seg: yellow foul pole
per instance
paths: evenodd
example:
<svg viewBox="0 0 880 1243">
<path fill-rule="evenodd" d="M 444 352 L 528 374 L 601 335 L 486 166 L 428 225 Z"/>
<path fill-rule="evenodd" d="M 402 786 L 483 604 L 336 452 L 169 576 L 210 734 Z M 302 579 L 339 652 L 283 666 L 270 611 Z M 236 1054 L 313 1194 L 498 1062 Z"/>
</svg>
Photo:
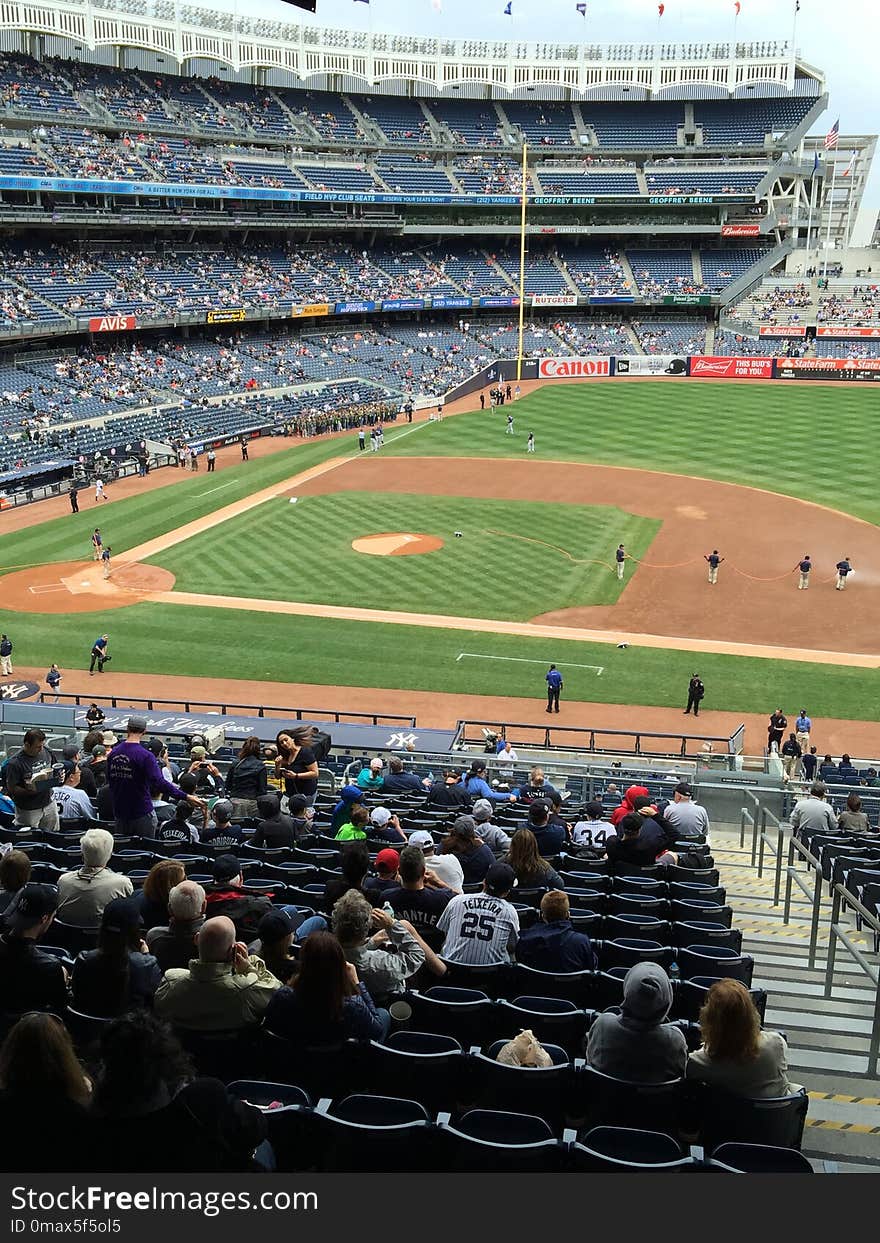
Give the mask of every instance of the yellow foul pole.
<svg viewBox="0 0 880 1243">
<path fill-rule="evenodd" d="M 522 151 L 521 219 L 520 226 L 520 267 L 519 290 L 519 324 L 517 366 L 516 378 L 518 382 L 522 377 L 523 343 L 525 296 L 526 221 L 527 190 L 528 180 L 527 155 L 527 142 L 524 140 Z"/>
</svg>

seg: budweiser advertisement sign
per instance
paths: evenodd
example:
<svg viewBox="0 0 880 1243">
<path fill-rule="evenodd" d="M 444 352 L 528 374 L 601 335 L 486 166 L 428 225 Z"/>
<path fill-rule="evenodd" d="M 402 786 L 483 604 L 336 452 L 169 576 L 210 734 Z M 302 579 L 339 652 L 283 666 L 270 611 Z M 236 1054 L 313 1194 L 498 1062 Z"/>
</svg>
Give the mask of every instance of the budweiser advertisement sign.
<svg viewBox="0 0 880 1243">
<path fill-rule="evenodd" d="M 577 306 L 578 300 L 577 295 L 532 295 L 530 304 L 534 307 L 572 307 Z"/>
<path fill-rule="evenodd" d="M 755 223 L 734 223 L 721 226 L 721 237 L 753 237 L 760 236 L 760 225 Z"/>
<path fill-rule="evenodd" d="M 876 327 L 819 326 L 816 333 L 817 337 L 844 339 L 880 339 L 880 323 Z"/>
<path fill-rule="evenodd" d="M 802 338 L 806 336 L 806 326 L 768 326 L 766 325 L 759 328 L 759 333 L 761 337 L 790 338 Z"/>
<path fill-rule="evenodd" d="M 136 326 L 136 316 L 116 314 L 115 315 L 97 316 L 89 319 L 89 331 L 93 333 L 125 331 L 133 330 Z"/>
<path fill-rule="evenodd" d="M 708 357 L 691 357 L 690 362 L 690 373 L 692 377 L 712 379 L 770 379 L 773 375 L 773 358 L 739 356 L 729 357 L 706 356 Z"/>
<path fill-rule="evenodd" d="M 538 371 L 539 378 L 557 379 L 578 378 L 587 378 L 611 375 L 611 357 L 596 357 L 544 358 L 539 360 Z"/>
</svg>

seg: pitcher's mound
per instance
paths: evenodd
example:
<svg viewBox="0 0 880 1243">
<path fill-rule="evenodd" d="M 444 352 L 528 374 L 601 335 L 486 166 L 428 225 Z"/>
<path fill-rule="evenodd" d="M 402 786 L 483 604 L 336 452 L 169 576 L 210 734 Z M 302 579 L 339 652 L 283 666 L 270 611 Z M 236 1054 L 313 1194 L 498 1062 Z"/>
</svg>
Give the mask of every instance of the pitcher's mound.
<svg viewBox="0 0 880 1243">
<path fill-rule="evenodd" d="M 93 562 L 61 562 L 29 568 L 5 575 L 1 578 L 3 607 L 15 611 L 52 614 L 90 612 L 127 607 L 147 598 L 152 591 L 173 589 L 174 575 L 161 567 L 134 563 L 121 563 L 114 568 L 111 577 L 105 581 L 100 564 Z"/>
<path fill-rule="evenodd" d="M 435 551 L 443 547 L 443 541 L 436 537 L 416 533 L 396 532 L 375 534 L 362 537 L 352 541 L 352 548 L 357 552 L 380 556 L 397 556 L 421 554 Z"/>
</svg>

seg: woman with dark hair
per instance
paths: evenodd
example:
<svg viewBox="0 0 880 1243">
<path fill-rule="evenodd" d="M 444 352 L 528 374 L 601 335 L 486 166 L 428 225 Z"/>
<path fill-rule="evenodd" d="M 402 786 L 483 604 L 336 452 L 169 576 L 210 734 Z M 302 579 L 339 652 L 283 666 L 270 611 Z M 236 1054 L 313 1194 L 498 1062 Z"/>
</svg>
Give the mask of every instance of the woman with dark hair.
<svg viewBox="0 0 880 1243">
<path fill-rule="evenodd" d="M 761 1029 L 760 1017 L 747 988 L 736 979 L 720 979 L 711 986 L 700 1014 L 702 1047 L 688 1056 L 687 1077 L 744 1097 L 753 1098 L 778 1097 L 795 1094 L 800 1086 L 790 1082 L 787 1073 L 787 1043 L 780 1033 Z"/>
<path fill-rule="evenodd" d="M 0 914 L 4 913 L 11 902 L 21 888 L 30 881 L 31 871 L 31 860 L 24 851 L 10 850 L 0 860 Z"/>
<path fill-rule="evenodd" d="M 362 884 L 369 871 L 370 865 L 370 856 L 366 840 L 353 840 L 344 845 L 341 854 L 341 877 L 327 881 L 325 885 L 324 898 L 328 909 L 332 909 L 333 904 L 345 893 L 352 888 L 362 892 Z"/>
<path fill-rule="evenodd" d="M 108 903 L 103 912 L 96 949 L 80 952 L 74 964 L 71 981 L 73 1007 L 91 1015 L 110 1017 L 130 1008 L 151 1006 L 153 995 L 162 980 L 162 973 L 155 957 L 147 952 L 139 908 L 135 898 L 117 898 Z"/>
<path fill-rule="evenodd" d="M 559 875 L 539 853 L 536 836 L 530 829 L 523 827 L 516 830 L 512 837 L 509 853 L 501 860 L 513 868 L 519 886 L 525 888 L 543 888 L 563 891 L 565 887 Z"/>
<path fill-rule="evenodd" d="M 142 888 L 135 896 L 145 932 L 154 927 L 165 927 L 169 924 L 168 905 L 168 895 L 173 888 L 187 878 L 183 864 L 173 859 L 163 859 L 153 865 L 144 881 Z"/>
<path fill-rule="evenodd" d="M 170 1028 L 147 1011 L 132 1011 L 111 1021 L 100 1035 L 100 1063 L 95 1082 L 95 1139 L 89 1168 L 122 1172 L 157 1172 L 182 1169 L 189 1172 L 246 1171 L 255 1169 L 254 1152 L 266 1137 L 266 1124 L 261 1112 L 231 1097 L 220 1080 L 195 1077 L 191 1063 Z"/>
<path fill-rule="evenodd" d="M 88 1142 L 88 1107 L 92 1092 L 92 1084 L 76 1056 L 70 1036 L 60 1019 L 53 1014 L 32 1012 L 23 1016 L 10 1030 L 0 1050 L 0 1168 L 8 1172 L 31 1170 L 58 1172 L 81 1171 L 94 1168 Z M 53 1142 L 46 1144 L 47 1127 Z"/>
<path fill-rule="evenodd" d="M 301 793 L 308 801 L 308 805 L 314 804 L 318 786 L 318 766 L 316 754 L 310 745 L 314 737 L 314 729 L 302 726 L 292 729 L 279 732 L 276 738 L 277 756 L 275 760 L 276 774 L 284 779 L 285 791 L 289 798 Z"/>
<path fill-rule="evenodd" d="M 461 815 L 455 819 L 448 835 L 441 844 L 441 852 L 454 854 L 462 867 L 464 885 L 477 884 L 482 882 L 488 870 L 496 861 L 493 851 L 481 841 L 476 831 L 475 821 L 468 815 Z"/>
<path fill-rule="evenodd" d="M 863 811 L 860 796 L 853 791 L 847 797 L 846 808 L 838 815 L 838 827 L 845 832 L 851 832 L 862 833 L 871 831 L 867 814 Z M 2 876 L 2 864 L 0 864 L 0 876 Z"/>
<path fill-rule="evenodd" d="M 266 1011 L 264 1025 L 279 1036 L 307 1045 L 329 1045 L 349 1038 L 382 1040 L 390 1029 L 390 1016 L 387 1011 L 377 1009 L 367 989 L 359 980 L 355 966 L 347 961 L 340 942 L 330 932 L 314 932 L 303 942 L 297 972 L 290 986 L 281 988 L 273 996 Z"/>
<path fill-rule="evenodd" d="M 251 734 L 244 742 L 226 775 L 225 782 L 226 797 L 233 802 L 232 820 L 238 821 L 248 817 L 257 817 L 257 798 L 266 793 L 268 788 L 266 766 L 263 760 L 260 739 Z"/>
</svg>

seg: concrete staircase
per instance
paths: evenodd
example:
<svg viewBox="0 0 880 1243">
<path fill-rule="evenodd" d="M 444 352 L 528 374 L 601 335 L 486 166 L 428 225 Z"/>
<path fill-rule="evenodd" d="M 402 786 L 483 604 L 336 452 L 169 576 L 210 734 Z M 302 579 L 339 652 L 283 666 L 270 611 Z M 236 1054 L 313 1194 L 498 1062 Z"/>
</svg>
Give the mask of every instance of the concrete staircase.
<svg viewBox="0 0 880 1243">
<path fill-rule="evenodd" d="M 867 1056 L 876 989 L 846 954 L 838 952 L 832 997 L 823 996 L 831 900 L 826 894 L 823 901 L 816 965 L 808 965 L 811 908 L 795 886 L 789 924 L 783 924 L 783 907 L 773 905 L 774 861 L 770 857 L 760 878 L 750 864 L 750 837 L 746 837 L 745 850 L 739 848 L 739 831 L 713 827 L 711 835 L 713 853 L 728 900 L 734 911 L 734 925 L 743 931 L 743 950 L 755 958 L 753 985 L 768 990 L 766 1025 L 787 1032 L 790 1078 L 806 1087 L 811 1098 L 802 1150 L 813 1162 L 836 1161 L 842 1172 L 878 1172 L 880 1164 L 880 1079 L 866 1076 Z M 869 936 L 852 928 L 851 934 L 869 960 L 876 963 Z"/>
</svg>

